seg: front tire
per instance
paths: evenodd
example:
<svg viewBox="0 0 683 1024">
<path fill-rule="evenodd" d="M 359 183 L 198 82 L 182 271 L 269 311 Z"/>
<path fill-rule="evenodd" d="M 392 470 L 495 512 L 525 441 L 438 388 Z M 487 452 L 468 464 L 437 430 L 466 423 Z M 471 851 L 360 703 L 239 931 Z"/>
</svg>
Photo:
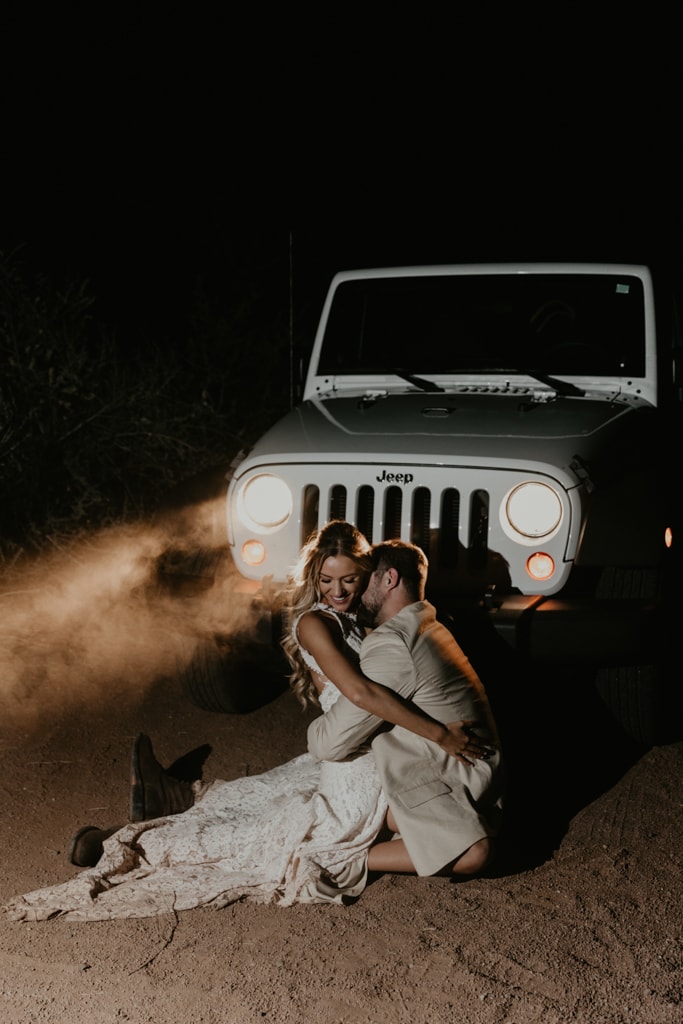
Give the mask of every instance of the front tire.
<svg viewBox="0 0 683 1024">
<path fill-rule="evenodd" d="M 657 669 L 655 665 L 626 665 L 599 669 L 597 674 L 596 685 L 598 694 L 609 711 L 612 718 L 628 737 L 640 745 L 648 748 L 658 743 L 661 736 L 661 697 L 659 691 Z"/>
<path fill-rule="evenodd" d="M 251 712 L 273 701 L 288 688 L 288 667 L 284 654 L 260 644 L 237 641 L 224 636 L 217 635 L 199 643 L 192 657 L 181 673 L 181 681 L 184 691 L 193 704 L 207 711 L 240 714 Z"/>
</svg>

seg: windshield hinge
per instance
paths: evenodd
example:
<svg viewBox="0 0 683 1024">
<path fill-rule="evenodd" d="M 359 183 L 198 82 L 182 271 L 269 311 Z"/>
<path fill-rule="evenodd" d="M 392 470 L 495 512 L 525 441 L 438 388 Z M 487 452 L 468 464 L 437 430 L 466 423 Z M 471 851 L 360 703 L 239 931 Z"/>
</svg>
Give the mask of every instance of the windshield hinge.
<svg viewBox="0 0 683 1024">
<path fill-rule="evenodd" d="M 584 486 L 588 494 L 592 493 L 595 489 L 595 485 L 591 478 L 587 467 L 583 459 L 579 455 L 575 455 L 569 467 L 574 473 L 577 478 Z"/>
</svg>

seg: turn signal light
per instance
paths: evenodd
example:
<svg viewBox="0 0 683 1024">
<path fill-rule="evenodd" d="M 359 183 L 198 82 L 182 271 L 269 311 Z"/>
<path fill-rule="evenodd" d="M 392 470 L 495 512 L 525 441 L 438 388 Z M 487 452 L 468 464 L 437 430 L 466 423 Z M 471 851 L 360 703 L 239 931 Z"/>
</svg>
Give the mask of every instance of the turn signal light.
<svg viewBox="0 0 683 1024">
<path fill-rule="evenodd" d="M 540 582 L 546 581 L 551 578 L 555 570 L 555 564 L 553 558 L 549 555 L 543 552 L 536 552 L 527 559 L 526 568 L 528 573 L 533 580 Z"/>
<path fill-rule="evenodd" d="M 247 565 L 254 566 L 260 565 L 264 562 L 266 555 L 265 545 L 261 542 L 256 540 L 248 540 L 242 546 L 241 553 L 244 561 Z"/>
</svg>

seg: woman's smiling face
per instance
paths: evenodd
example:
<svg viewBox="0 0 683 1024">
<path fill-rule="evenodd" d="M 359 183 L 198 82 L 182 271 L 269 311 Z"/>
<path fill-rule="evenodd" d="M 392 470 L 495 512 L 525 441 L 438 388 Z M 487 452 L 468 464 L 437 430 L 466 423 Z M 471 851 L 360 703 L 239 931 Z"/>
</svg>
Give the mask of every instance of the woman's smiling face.
<svg viewBox="0 0 683 1024">
<path fill-rule="evenodd" d="M 347 612 L 355 610 L 365 585 L 365 574 L 352 559 L 344 555 L 328 557 L 323 563 L 318 580 L 321 601 L 340 611 Z"/>
</svg>

